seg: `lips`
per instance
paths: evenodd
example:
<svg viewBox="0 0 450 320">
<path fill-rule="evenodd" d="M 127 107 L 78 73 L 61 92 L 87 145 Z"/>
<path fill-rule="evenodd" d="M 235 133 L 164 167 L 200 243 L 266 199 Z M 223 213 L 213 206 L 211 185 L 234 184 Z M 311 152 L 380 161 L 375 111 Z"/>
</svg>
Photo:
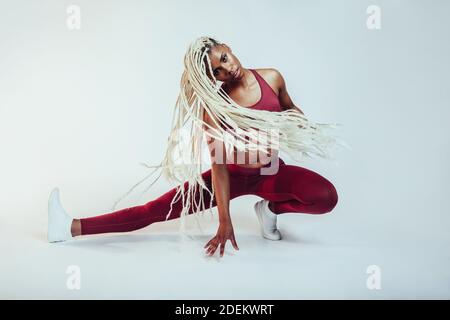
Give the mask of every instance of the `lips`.
<svg viewBox="0 0 450 320">
<path fill-rule="evenodd" d="M 239 68 L 233 73 L 233 77 L 236 78 L 239 72 Z"/>
</svg>

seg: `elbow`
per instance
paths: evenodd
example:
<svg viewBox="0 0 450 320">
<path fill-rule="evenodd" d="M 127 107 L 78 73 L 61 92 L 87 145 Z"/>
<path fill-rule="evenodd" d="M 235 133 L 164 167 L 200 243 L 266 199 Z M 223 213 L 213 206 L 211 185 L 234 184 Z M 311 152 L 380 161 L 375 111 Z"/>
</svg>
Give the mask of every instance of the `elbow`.
<svg viewBox="0 0 450 320">
<path fill-rule="evenodd" d="M 226 164 L 213 164 L 211 170 L 212 179 L 214 184 L 217 185 L 229 187 L 229 172 Z"/>
<path fill-rule="evenodd" d="M 229 174 L 228 167 L 226 163 L 212 163 L 211 166 L 211 170 L 214 175 L 219 175 L 224 176 L 222 175 L 227 175 Z"/>
</svg>

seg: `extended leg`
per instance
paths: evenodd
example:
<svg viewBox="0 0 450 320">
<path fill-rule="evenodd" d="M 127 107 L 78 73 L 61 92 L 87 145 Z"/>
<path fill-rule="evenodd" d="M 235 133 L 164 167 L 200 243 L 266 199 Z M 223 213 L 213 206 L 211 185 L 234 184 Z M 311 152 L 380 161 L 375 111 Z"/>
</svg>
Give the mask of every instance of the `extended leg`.
<svg viewBox="0 0 450 320">
<path fill-rule="evenodd" d="M 81 235 L 104 233 L 115 232 L 128 232 L 142 228 L 156 222 L 165 221 L 170 208 L 170 204 L 176 193 L 176 189 L 174 188 L 157 198 L 145 204 L 126 208 L 111 213 L 80 219 Z M 182 210 L 182 200 L 180 199 L 172 205 L 172 211 L 168 220 L 179 218 Z M 203 172 L 202 176 L 209 189 L 211 184 L 211 170 Z M 205 206 L 209 209 L 210 195 L 205 190 L 204 195 Z M 199 198 L 199 194 L 196 194 L 196 202 Z M 213 206 L 217 205 L 213 199 Z M 193 213 L 191 205 L 190 214 Z M 187 181 L 184 186 L 187 187 Z"/>
<path fill-rule="evenodd" d="M 170 204 L 176 193 L 176 189 L 174 188 L 157 198 L 145 204 L 127 208 L 114 212 L 92 217 L 80 219 L 81 235 L 115 232 L 126 232 L 136 230 L 147 226 L 156 222 L 166 221 L 166 216 L 170 209 Z M 242 178 L 238 176 L 230 176 L 230 200 L 245 193 Z M 173 204 L 172 211 L 168 220 L 179 218 L 182 210 L 182 200 L 180 199 Z M 210 191 L 212 187 L 211 180 L 211 170 L 209 169 L 201 174 Z M 203 196 L 205 203 L 205 207 L 209 209 L 210 199 L 210 194 L 205 190 Z M 189 214 L 194 213 L 195 207 L 191 205 Z M 199 200 L 200 194 L 196 193 L 196 204 Z M 212 208 L 217 205 L 214 198 L 212 202 Z M 184 186 L 187 187 L 187 181 Z"/>
</svg>

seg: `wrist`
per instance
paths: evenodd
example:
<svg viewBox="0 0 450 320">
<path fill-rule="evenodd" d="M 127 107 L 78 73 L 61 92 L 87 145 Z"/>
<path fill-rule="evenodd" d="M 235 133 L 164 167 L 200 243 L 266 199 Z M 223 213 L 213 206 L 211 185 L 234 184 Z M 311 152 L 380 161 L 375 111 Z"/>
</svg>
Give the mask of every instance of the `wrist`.
<svg viewBox="0 0 450 320">
<path fill-rule="evenodd" d="M 219 223 L 222 225 L 226 225 L 231 224 L 231 219 L 229 215 L 225 217 L 220 216 L 222 217 L 219 217 Z"/>
</svg>

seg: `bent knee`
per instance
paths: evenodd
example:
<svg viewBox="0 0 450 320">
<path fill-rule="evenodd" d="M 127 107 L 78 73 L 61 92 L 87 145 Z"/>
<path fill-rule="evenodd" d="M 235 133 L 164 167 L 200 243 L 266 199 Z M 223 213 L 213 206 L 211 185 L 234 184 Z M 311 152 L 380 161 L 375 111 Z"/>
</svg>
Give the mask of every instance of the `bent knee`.
<svg viewBox="0 0 450 320">
<path fill-rule="evenodd" d="M 318 214 L 324 214 L 332 212 L 332 211 L 336 206 L 338 202 L 338 194 L 336 189 L 333 184 L 330 183 L 324 190 L 322 193 L 321 197 L 316 202 L 318 206 L 319 211 Z"/>
</svg>

